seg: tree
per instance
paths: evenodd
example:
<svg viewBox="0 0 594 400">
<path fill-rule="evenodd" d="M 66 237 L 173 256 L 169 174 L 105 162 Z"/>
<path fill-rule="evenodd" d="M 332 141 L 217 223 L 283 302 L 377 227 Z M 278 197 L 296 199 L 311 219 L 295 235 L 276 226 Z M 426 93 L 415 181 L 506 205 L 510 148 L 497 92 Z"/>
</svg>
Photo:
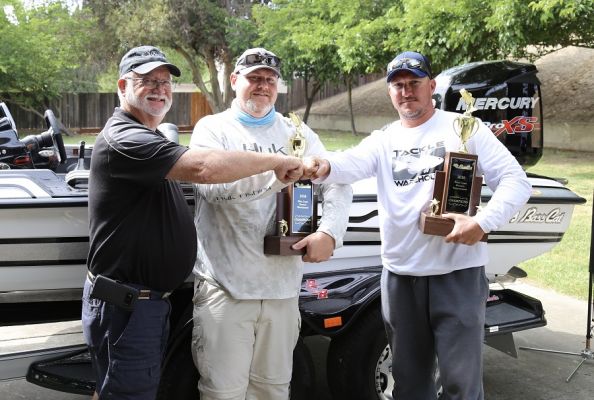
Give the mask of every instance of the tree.
<svg viewBox="0 0 594 400">
<path fill-rule="evenodd" d="M 389 26 L 398 27 L 384 42 L 385 47 L 395 54 L 403 50 L 412 49 L 430 56 L 435 73 L 442 69 L 467 62 L 491 59 L 534 59 L 562 46 L 574 45 L 589 47 L 594 47 L 594 0 L 536 0 L 528 2 L 524 0 L 402 0 L 400 4 L 396 4 L 386 11 L 385 23 Z"/>
<path fill-rule="evenodd" d="M 354 80 L 358 75 L 377 71 L 384 62 L 383 38 L 387 28 L 378 22 L 379 18 L 393 1 L 327 0 L 286 0 L 274 2 L 274 7 L 259 7 L 254 9 L 254 15 L 262 42 L 275 51 L 283 60 L 283 75 L 288 76 L 296 76 L 304 79 L 306 92 L 306 107 L 303 120 L 307 121 L 315 97 L 324 84 L 330 82 L 343 82 L 347 85 L 352 133 L 357 134 L 352 111 L 351 92 Z"/>
<path fill-rule="evenodd" d="M 515 58 L 526 58 L 533 60 L 543 55 L 562 47 L 573 46 L 594 48 L 594 0 L 536 0 L 528 3 L 518 0 L 498 0 L 491 17 L 486 19 L 487 27 L 490 31 L 497 32 L 502 54 L 508 54 Z"/>
<path fill-rule="evenodd" d="M 293 77 L 303 78 L 305 86 L 306 108 L 303 120 L 307 122 L 310 109 L 317 94 L 326 82 L 339 82 L 341 78 L 340 60 L 337 56 L 337 50 L 332 23 L 336 18 L 336 9 L 329 2 L 314 0 L 309 1 L 297 0 L 283 0 L 274 2 L 274 7 L 262 6 L 253 8 L 253 14 L 257 25 L 260 38 L 262 44 L 276 53 L 283 61 L 281 65 L 283 75 L 289 83 Z"/>
<path fill-rule="evenodd" d="M 340 10 L 340 18 L 334 26 L 337 38 L 336 42 L 341 63 L 341 68 L 347 88 L 352 134 L 357 134 L 355 124 L 352 102 L 352 94 L 353 80 L 357 75 L 371 73 L 382 69 L 388 56 L 385 51 L 382 42 L 389 29 L 384 23 L 382 16 L 389 5 L 394 4 L 394 1 L 384 1 L 378 0 L 371 2 L 362 2 L 358 0 L 349 0 L 346 5 L 343 1 L 334 0 L 336 8 Z"/>
<path fill-rule="evenodd" d="M 25 8 L 21 1 L 13 0 L 0 9 L 0 95 L 1 99 L 41 116 L 51 100 L 58 97 L 64 92 L 75 92 L 93 88 L 93 84 L 80 79 L 80 65 L 85 59 L 85 52 L 90 39 L 88 33 L 93 22 L 86 13 L 80 10 L 69 10 L 63 2 L 53 2 L 43 6 Z"/>
<path fill-rule="evenodd" d="M 499 0 L 428 0 L 420 2 L 415 0 L 402 0 L 402 4 L 391 8 L 386 17 L 386 25 L 397 27 L 383 42 L 393 55 L 405 50 L 412 50 L 420 52 L 431 58 L 434 74 L 444 68 L 472 61 L 497 58 L 499 45 L 498 38 L 485 28 L 485 21 L 492 13 L 491 4 Z"/>
<path fill-rule="evenodd" d="M 207 98 L 214 112 L 228 108 L 233 96 L 228 78 L 233 66 L 233 60 L 243 49 L 260 45 L 271 49 L 283 59 L 282 72 L 289 84 L 294 76 L 304 78 L 306 90 L 306 109 L 304 119 L 307 120 L 312 103 L 325 83 L 344 81 L 349 89 L 357 74 L 382 71 L 391 57 L 399 51 L 413 49 L 425 53 L 432 59 L 436 72 L 443 68 L 473 60 L 520 57 L 528 45 L 551 46 L 567 43 L 591 43 L 593 24 L 589 24 L 592 0 L 535 0 L 529 3 L 519 0 L 370 0 L 278 0 L 274 1 L 222 0 L 86 0 L 87 4 L 98 18 L 105 40 L 97 53 L 105 57 L 121 56 L 131 46 L 149 43 L 172 49 L 186 60 L 194 82 Z"/>
<path fill-rule="evenodd" d="M 233 68 L 233 59 L 246 47 L 250 47 L 256 37 L 251 18 L 252 2 L 247 0 L 148 0 L 108 1 L 88 0 L 88 4 L 101 23 L 108 31 L 113 32 L 118 48 L 115 53 L 120 55 L 133 46 L 148 43 L 172 49 L 183 57 L 191 71 L 193 81 L 205 96 L 214 112 L 222 111 L 230 105 L 233 95 L 228 77 Z"/>
</svg>

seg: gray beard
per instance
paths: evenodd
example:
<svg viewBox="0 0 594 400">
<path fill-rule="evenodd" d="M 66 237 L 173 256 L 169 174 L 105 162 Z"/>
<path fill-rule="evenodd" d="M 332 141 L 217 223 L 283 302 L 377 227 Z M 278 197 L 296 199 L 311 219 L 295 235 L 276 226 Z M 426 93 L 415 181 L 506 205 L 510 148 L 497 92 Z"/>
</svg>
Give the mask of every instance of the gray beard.
<svg viewBox="0 0 594 400">
<path fill-rule="evenodd" d="M 259 112 L 265 111 L 264 115 L 268 114 L 272 108 L 272 105 L 267 105 L 269 106 L 264 107 L 264 110 L 261 109 L 255 102 L 250 99 L 248 99 L 245 104 L 245 105 L 247 109 L 250 113 L 261 113 Z"/>
</svg>

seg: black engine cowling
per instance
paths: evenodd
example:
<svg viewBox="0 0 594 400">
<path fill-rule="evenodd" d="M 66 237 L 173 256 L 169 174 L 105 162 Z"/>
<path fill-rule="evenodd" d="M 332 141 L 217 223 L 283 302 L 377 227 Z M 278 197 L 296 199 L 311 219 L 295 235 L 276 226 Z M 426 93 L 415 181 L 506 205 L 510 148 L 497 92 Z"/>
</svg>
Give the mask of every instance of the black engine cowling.
<svg viewBox="0 0 594 400">
<path fill-rule="evenodd" d="M 532 64 L 504 61 L 485 61 L 466 64 L 443 71 L 436 78 L 437 85 L 434 96 L 437 108 L 449 111 L 463 113 L 466 109 L 460 95 L 460 89 L 464 88 L 471 93 L 475 100 L 474 106 L 477 110 L 472 114 L 483 121 L 524 167 L 535 165 L 542 155 L 543 147 L 542 100 L 536 66 Z"/>
</svg>

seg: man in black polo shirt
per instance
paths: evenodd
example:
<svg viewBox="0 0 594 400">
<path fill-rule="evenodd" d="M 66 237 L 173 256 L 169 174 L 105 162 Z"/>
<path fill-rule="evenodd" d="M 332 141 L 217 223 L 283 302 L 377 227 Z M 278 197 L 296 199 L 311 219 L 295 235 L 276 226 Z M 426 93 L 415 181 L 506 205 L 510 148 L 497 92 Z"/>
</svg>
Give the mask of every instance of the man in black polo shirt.
<svg viewBox="0 0 594 400">
<path fill-rule="evenodd" d="M 118 93 L 120 104 L 97 138 L 92 155 L 89 186 L 90 249 L 87 263 L 89 272 L 84 288 L 82 318 L 84 336 L 90 350 L 97 383 L 94 399 L 151 399 L 155 397 L 159 381 L 161 360 L 167 343 L 170 306 L 167 294 L 183 283 L 193 268 L 196 255 L 196 235 L 191 214 L 177 180 L 199 183 L 224 183 L 270 170 L 283 182 L 299 179 L 303 170 L 301 161 L 292 157 L 252 152 L 237 152 L 189 149 L 168 140 L 157 128 L 171 106 L 172 96 L 171 75 L 180 76 L 179 68 L 168 62 L 160 50 L 149 45 L 131 49 L 121 60 Z"/>
</svg>

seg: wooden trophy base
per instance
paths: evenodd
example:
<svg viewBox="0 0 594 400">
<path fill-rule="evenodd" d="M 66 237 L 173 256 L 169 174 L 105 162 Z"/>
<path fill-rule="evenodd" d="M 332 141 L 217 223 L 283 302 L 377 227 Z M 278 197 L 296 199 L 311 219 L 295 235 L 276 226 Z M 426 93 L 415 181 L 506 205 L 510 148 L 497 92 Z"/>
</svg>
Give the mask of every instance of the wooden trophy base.
<svg viewBox="0 0 594 400">
<path fill-rule="evenodd" d="M 291 246 L 304 238 L 303 236 L 266 236 L 264 239 L 264 254 L 275 255 L 287 256 L 296 255 L 302 255 L 306 254 L 306 248 L 301 249 L 297 250 L 291 248 Z"/>
<path fill-rule="evenodd" d="M 432 235 L 441 236 L 445 236 L 449 234 L 452 230 L 454 226 L 454 221 L 450 219 L 445 218 L 438 216 L 432 216 L 422 211 L 420 218 L 420 222 L 419 223 L 422 233 Z"/>
<path fill-rule="evenodd" d="M 422 211 L 419 222 L 419 227 L 422 233 L 431 235 L 442 236 L 447 236 L 452 230 L 455 224 L 453 220 L 439 216 L 432 216 Z M 486 242 L 488 238 L 488 234 L 484 234 L 480 241 Z"/>
<path fill-rule="evenodd" d="M 294 226 L 295 209 L 293 208 L 293 200 L 296 189 L 291 185 L 276 194 L 276 213 L 275 218 L 278 224 L 282 221 L 285 223 L 285 236 L 281 235 L 282 229 L 277 225 L 276 235 L 269 235 L 264 237 L 264 254 L 286 256 L 305 255 L 308 249 L 293 250 L 291 246 L 304 238 L 308 235 L 315 232 L 317 228 L 317 195 L 313 193 L 313 186 L 310 182 L 311 189 L 310 199 L 311 209 L 311 213 L 309 226 L 305 225 L 305 229 L 299 230 L 302 226 Z M 299 231 L 294 233 L 294 229 Z"/>
</svg>

